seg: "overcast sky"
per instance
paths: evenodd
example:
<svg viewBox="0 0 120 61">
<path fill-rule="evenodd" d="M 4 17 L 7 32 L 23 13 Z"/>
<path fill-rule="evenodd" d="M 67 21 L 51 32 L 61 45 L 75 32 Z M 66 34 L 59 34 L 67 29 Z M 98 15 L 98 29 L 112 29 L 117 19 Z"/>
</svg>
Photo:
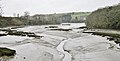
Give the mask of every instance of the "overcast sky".
<svg viewBox="0 0 120 61">
<path fill-rule="evenodd" d="M 53 13 L 57 12 L 55 13 L 71 12 L 76 12 L 85 11 L 83 12 L 89 11 L 93 11 L 97 9 L 102 7 L 109 6 L 120 3 L 120 0 L 2 0 L 2 4 L 4 7 L 4 15 L 11 15 L 12 17 L 13 13 L 20 13 L 18 14 L 23 15 L 25 11 L 29 11 L 31 15 L 38 14 L 44 14 Z"/>
</svg>

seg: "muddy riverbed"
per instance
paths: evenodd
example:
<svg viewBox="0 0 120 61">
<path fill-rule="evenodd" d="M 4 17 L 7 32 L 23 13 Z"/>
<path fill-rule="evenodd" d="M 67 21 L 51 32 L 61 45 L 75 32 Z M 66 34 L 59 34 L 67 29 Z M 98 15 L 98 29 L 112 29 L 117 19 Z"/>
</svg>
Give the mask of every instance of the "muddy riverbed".
<svg viewBox="0 0 120 61">
<path fill-rule="evenodd" d="M 0 58 L 10 61 L 119 61 L 120 55 L 120 50 L 118 48 L 119 46 L 113 42 L 106 39 L 106 37 L 97 36 L 89 34 L 86 34 L 82 33 L 83 29 L 79 29 L 79 27 L 84 26 L 86 25 L 83 23 L 76 23 L 78 24 L 73 23 L 70 25 L 54 25 L 61 29 L 73 29 L 68 31 L 56 30 L 51 30 L 51 28 L 46 28 L 52 25 L 36 26 L 28 26 L 21 28 L 19 28 L 15 29 L 15 30 L 27 32 L 33 32 L 37 35 L 41 36 L 45 36 L 41 38 L 28 37 L 26 36 L 17 36 L 13 35 L 1 36 L 0 39 L 0 47 L 5 47 L 16 50 L 16 55 L 12 58 L 6 59 L 8 58 Z M 113 46 L 112 48 L 110 47 Z M 52 26 L 54 26 L 53 24 Z"/>
</svg>

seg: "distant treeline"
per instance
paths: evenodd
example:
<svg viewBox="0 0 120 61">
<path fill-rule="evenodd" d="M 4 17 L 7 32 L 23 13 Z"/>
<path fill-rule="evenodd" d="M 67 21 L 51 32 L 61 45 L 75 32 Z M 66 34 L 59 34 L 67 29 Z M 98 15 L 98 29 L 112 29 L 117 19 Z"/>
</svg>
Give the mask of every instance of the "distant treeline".
<svg viewBox="0 0 120 61">
<path fill-rule="evenodd" d="M 91 13 L 88 12 L 74 12 L 70 13 L 65 13 L 55 14 L 57 13 L 53 14 L 37 14 L 33 16 L 26 16 L 28 17 L 23 16 L 22 18 L 25 18 L 26 20 L 30 20 L 28 21 L 30 25 L 34 25 L 34 24 L 38 25 L 43 24 L 54 24 L 67 23 L 72 23 L 70 22 L 75 23 L 80 23 L 85 21 L 87 16 Z"/>
<path fill-rule="evenodd" d="M 37 14 L 33 16 L 31 16 L 26 14 L 25 16 L 17 17 L 0 17 L 0 27 L 13 26 L 28 25 L 40 25 L 53 24 L 68 23 L 72 22 L 73 23 L 80 23 L 85 21 L 87 16 L 91 13 L 89 12 L 73 12 L 71 13 L 65 13 L 55 14 L 57 13 L 53 14 Z"/>
<path fill-rule="evenodd" d="M 120 29 L 120 4 L 112 6 L 111 6 L 99 9 L 93 12 L 87 17 L 86 22 L 85 22 L 88 28 L 93 28 L 106 29 Z"/>
</svg>

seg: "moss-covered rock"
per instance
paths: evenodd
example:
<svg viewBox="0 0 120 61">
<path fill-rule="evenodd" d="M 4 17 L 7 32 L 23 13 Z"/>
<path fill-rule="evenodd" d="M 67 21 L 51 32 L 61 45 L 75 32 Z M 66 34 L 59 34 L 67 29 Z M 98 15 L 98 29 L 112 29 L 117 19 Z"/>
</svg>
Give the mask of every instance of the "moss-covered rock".
<svg viewBox="0 0 120 61">
<path fill-rule="evenodd" d="M 16 51 L 11 49 L 0 47 L 0 57 L 3 56 L 14 56 L 16 53 Z"/>
</svg>

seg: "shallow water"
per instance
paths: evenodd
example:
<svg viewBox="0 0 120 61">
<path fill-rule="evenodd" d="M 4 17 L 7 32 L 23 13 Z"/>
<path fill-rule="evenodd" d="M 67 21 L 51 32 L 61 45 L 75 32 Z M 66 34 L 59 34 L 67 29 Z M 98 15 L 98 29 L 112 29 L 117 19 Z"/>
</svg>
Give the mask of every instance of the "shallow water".
<svg viewBox="0 0 120 61">
<path fill-rule="evenodd" d="M 64 56 L 64 57 L 62 61 L 71 61 L 72 56 L 70 55 L 72 54 L 67 53 L 69 52 L 64 51 L 63 46 L 64 48 L 64 44 L 69 40 L 64 40 L 57 46 L 57 50 L 65 55 Z"/>
</svg>

